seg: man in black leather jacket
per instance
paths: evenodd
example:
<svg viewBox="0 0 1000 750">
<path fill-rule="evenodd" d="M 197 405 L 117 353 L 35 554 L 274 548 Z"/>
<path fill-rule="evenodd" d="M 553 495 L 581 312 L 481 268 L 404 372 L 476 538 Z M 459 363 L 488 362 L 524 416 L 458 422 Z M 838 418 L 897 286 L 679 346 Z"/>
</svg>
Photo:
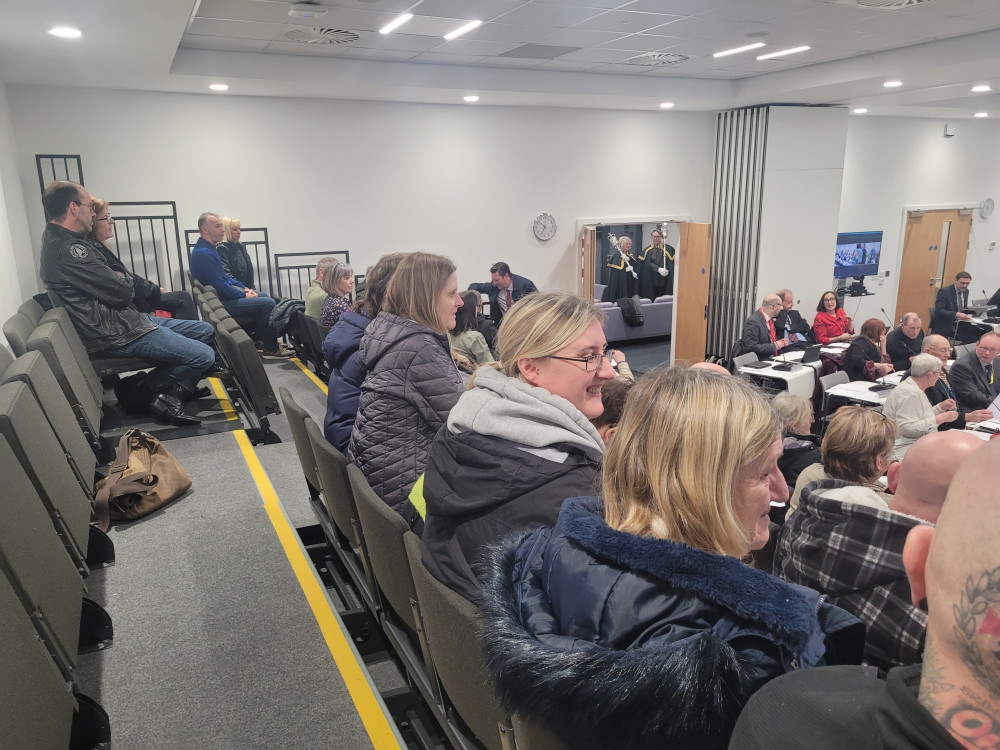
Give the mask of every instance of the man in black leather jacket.
<svg viewBox="0 0 1000 750">
<path fill-rule="evenodd" d="M 134 303 L 135 298 L 149 296 L 151 282 L 132 275 L 119 261 L 111 262 L 101 248 L 85 237 L 94 223 L 93 199 L 83 187 L 74 183 L 61 181 L 49 184 L 43 195 L 43 204 L 49 220 L 42 238 L 40 275 L 46 287 L 66 309 L 89 354 L 144 358 L 157 365 L 145 379 L 151 392 L 150 411 L 156 416 L 173 424 L 194 424 L 200 421 L 184 412 L 183 403 L 195 396 L 198 380 L 215 362 L 215 354 L 209 343 L 215 335 L 211 325 L 203 322 L 149 317 L 139 312 Z"/>
</svg>

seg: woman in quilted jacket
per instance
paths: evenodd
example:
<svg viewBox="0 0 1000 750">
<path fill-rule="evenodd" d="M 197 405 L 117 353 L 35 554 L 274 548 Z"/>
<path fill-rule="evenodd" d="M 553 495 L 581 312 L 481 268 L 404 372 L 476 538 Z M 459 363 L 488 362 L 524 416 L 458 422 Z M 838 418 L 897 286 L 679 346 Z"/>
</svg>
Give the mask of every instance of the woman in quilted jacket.
<svg viewBox="0 0 1000 750">
<path fill-rule="evenodd" d="M 449 259 L 429 253 L 413 252 L 400 262 L 388 285 L 381 312 L 367 327 L 360 346 L 360 363 L 368 372 L 362 387 L 357 416 L 348 448 L 348 459 L 359 467 L 376 493 L 399 513 L 405 508 L 409 491 L 424 470 L 432 440 L 464 389 L 463 382 L 451 355 L 447 332 L 455 327 L 457 310 L 462 306 L 455 266 Z"/>
</svg>

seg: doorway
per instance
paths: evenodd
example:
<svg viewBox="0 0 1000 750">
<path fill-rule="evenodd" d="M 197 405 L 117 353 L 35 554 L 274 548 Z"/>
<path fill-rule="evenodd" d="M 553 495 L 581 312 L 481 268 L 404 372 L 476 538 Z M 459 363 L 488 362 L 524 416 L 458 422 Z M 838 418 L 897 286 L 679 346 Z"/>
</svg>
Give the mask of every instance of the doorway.
<svg viewBox="0 0 1000 750">
<path fill-rule="evenodd" d="M 943 210 L 915 210 L 907 212 L 902 259 L 899 272 L 896 313 L 894 323 L 898 324 L 905 312 L 918 312 L 926 330 L 930 330 L 931 316 L 938 290 L 952 282 L 956 274 L 965 268 L 966 259 L 972 223 L 972 212 L 958 209 Z"/>
</svg>

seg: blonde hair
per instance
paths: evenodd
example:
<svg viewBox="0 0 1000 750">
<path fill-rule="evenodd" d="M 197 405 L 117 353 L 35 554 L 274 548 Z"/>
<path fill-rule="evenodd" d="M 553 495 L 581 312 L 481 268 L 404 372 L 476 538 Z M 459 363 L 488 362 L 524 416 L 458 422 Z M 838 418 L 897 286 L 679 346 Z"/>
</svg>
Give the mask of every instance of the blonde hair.
<svg viewBox="0 0 1000 750">
<path fill-rule="evenodd" d="M 509 377 L 517 377 L 519 373 L 517 362 L 521 359 L 535 359 L 550 356 L 578 339 L 594 321 L 603 323 L 603 312 L 591 302 L 575 294 L 555 291 L 533 293 L 518 300 L 502 318 L 496 342 L 501 371 Z"/>
<path fill-rule="evenodd" d="M 225 242 L 233 242 L 231 231 L 232 227 L 241 228 L 241 224 L 239 219 L 234 217 L 222 217 L 222 221 L 224 230 L 224 238 Z"/>
<path fill-rule="evenodd" d="M 881 413 L 864 407 L 851 405 L 842 407 L 835 412 L 828 424 L 821 447 L 821 460 L 824 471 L 829 477 L 855 483 L 874 483 L 882 473 L 876 465 L 876 458 L 882 456 L 884 468 L 888 467 L 897 434 L 897 427 L 894 421 Z"/>
<path fill-rule="evenodd" d="M 777 394 L 771 402 L 773 408 L 777 414 L 782 424 L 782 431 L 805 424 L 808 431 L 809 420 L 813 413 L 813 408 L 809 399 L 783 391 Z"/>
<path fill-rule="evenodd" d="M 101 242 L 97 237 L 97 225 L 96 216 L 102 211 L 108 208 L 108 202 L 105 200 L 91 194 L 91 198 L 93 203 L 93 213 L 95 218 L 91 230 L 87 233 L 86 237 L 92 241 Z M 107 246 L 106 241 L 101 243 Z"/>
<path fill-rule="evenodd" d="M 383 311 L 411 320 L 441 334 L 448 333 L 437 314 L 437 301 L 450 277 L 457 270 L 452 261 L 445 257 L 424 252 L 414 252 L 405 256 L 399 263 L 388 285 L 382 307 Z"/>
<path fill-rule="evenodd" d="M 750 541 L 734 509 L 738 474 L 746 464 L 759 459 L 779 436 L 779 422 L 764 395 L 742 379 L 689 368 L 672 368 L 648 373 L 630 390 L 615 438 L 611 443 L 603 463 L 602 482 L 606 521 L 611 528 L 636 535 L 670 539 L 712 553 L 741 557 L 749 553 Z"/>
</svg>

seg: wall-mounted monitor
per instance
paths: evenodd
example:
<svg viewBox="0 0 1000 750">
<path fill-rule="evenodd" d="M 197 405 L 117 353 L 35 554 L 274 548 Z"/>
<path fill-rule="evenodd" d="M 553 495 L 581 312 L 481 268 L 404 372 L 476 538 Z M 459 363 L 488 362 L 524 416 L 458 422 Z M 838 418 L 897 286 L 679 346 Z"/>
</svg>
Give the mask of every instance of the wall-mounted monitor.
<svg viewBox="0 0 1000 750">
<path fill-rule="evenodd" d="M 883 232 L 879 231 L 863 232 L 839 233 L 837 237 L 835 259 L 834 278 L 838 279 L 856 277 L 874 276 L 878 274 Z"/>
</svg>

